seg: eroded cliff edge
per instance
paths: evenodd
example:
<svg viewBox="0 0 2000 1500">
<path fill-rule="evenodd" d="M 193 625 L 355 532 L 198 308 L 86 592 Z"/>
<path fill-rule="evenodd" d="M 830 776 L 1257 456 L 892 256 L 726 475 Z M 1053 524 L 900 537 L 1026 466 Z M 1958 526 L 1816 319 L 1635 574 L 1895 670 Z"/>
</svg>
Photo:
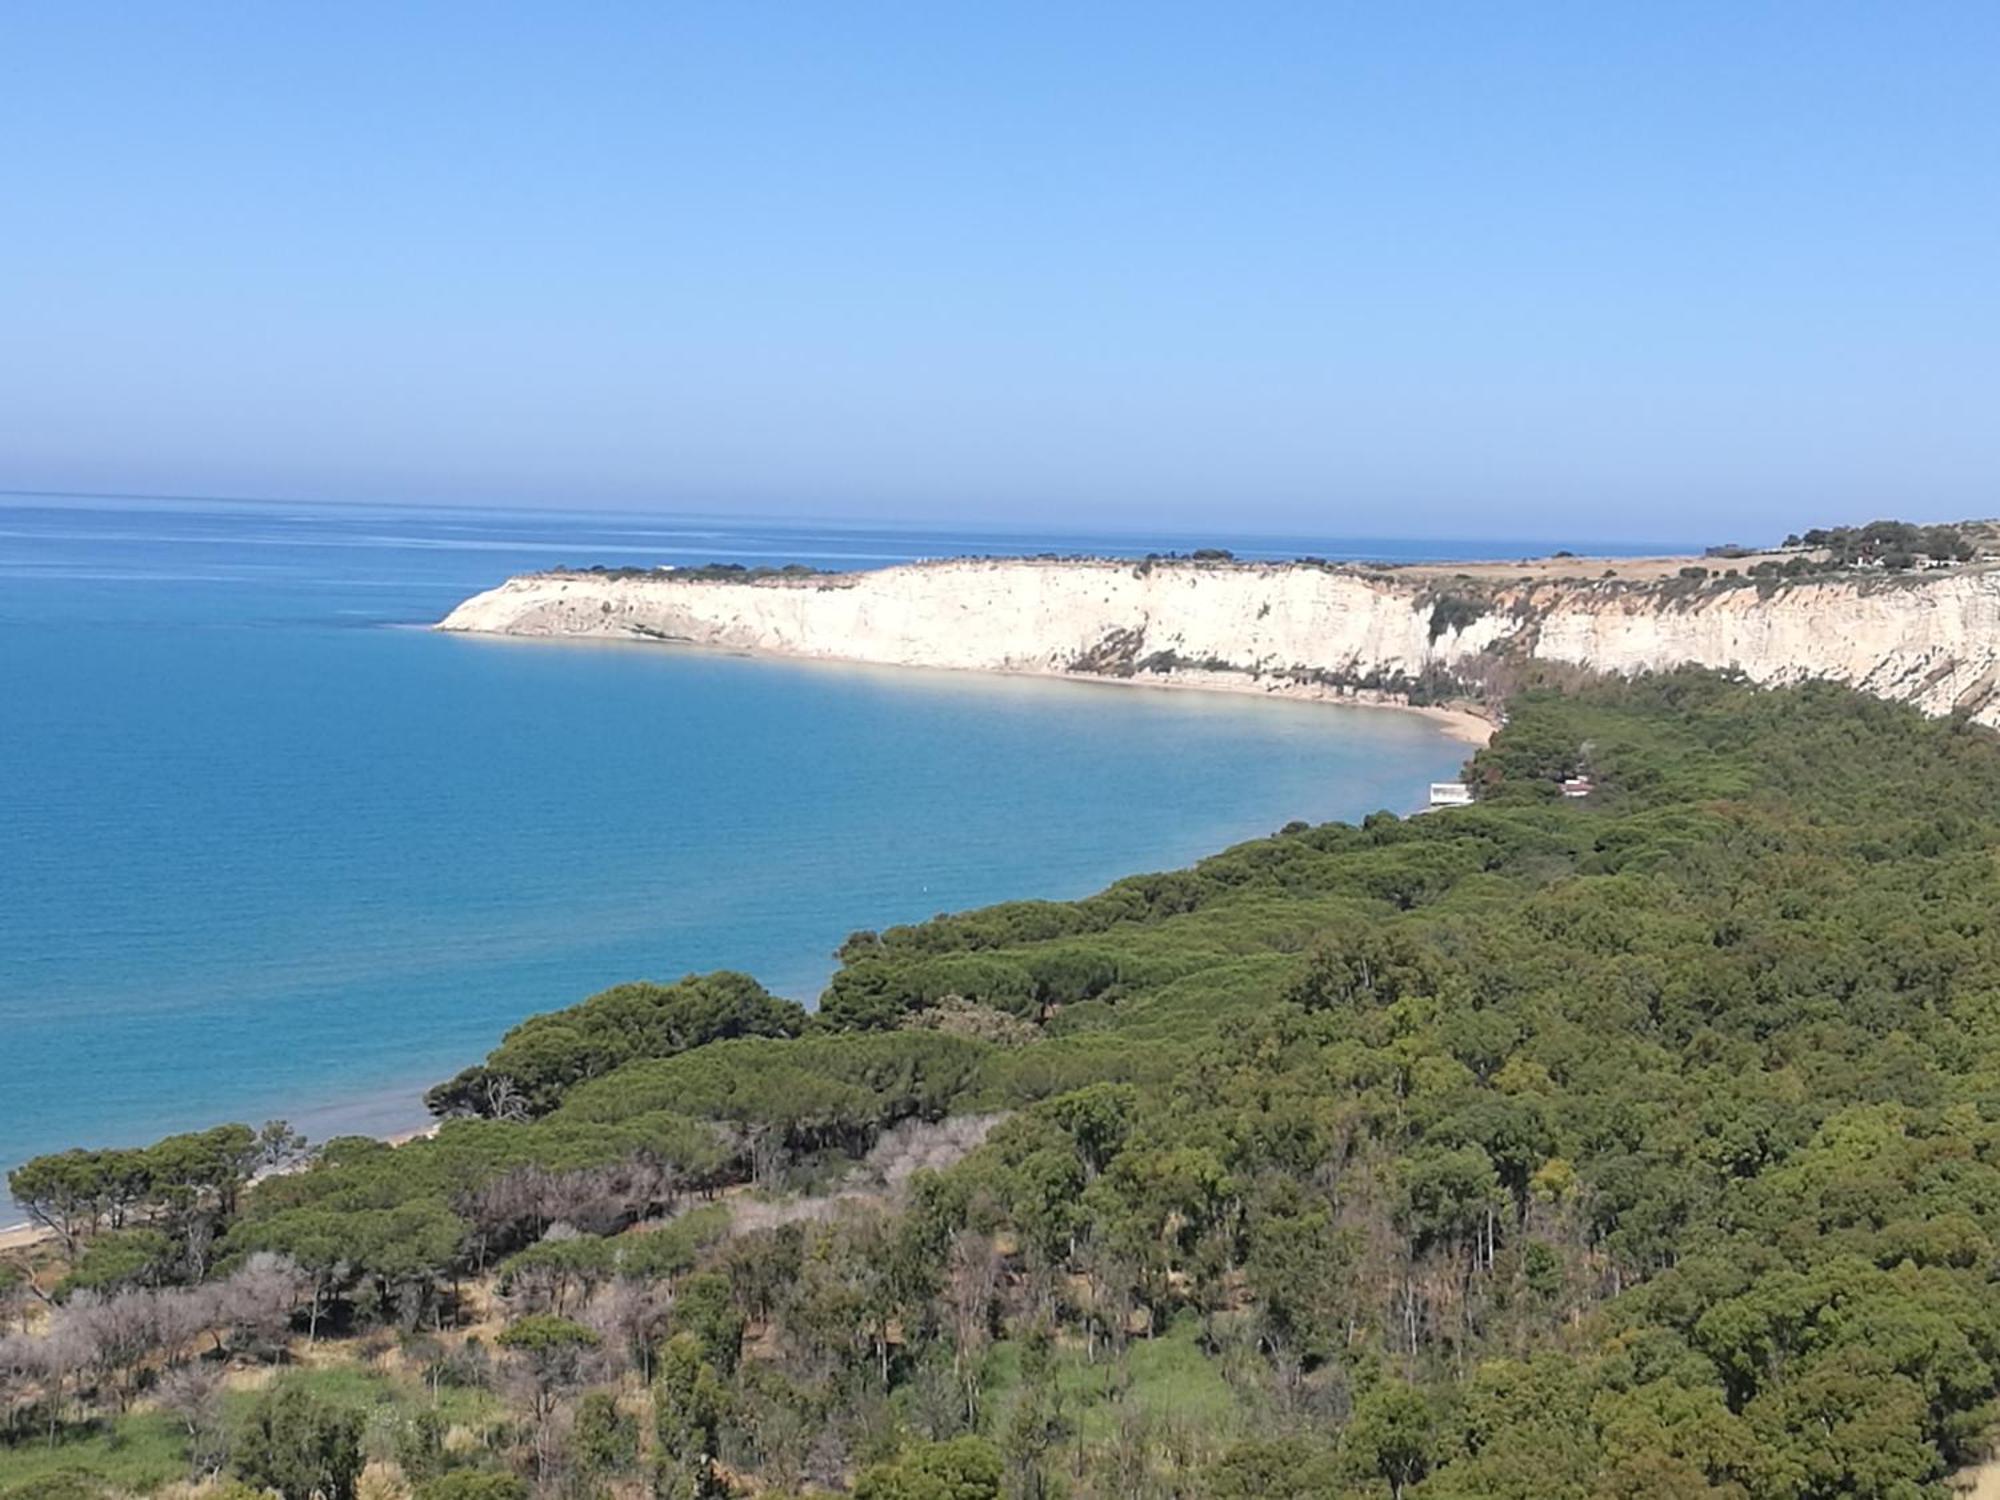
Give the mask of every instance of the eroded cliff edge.
<svg viewBox="0 0 2000 1500">
<path fill-rule="evenodd" d="M 1619 674 L 1690 664 L 1738 670 L 1761 684 L 1828 678 L 1938 714 L 1961 710 L 1983 724 L 2000 724 L 2000 571 L 1986 565 L 1906 576 L 1850 575 L 1760 585 L 1747 580 L 1508 575 L 1494 564 L 1460 575 L 1437 569 L 1378 570 L 1307 563 L 1267 564 L 1067 559 L 963 559 L 844 574 L 718 579 L 668 571 L 556 572 L 519 576 L 456 607 L 439 629 L 524 636 L 648 639 L 852 662 L 1134 679 L 1423 703 L 1493 700 L 1532 663 Z"/>
</svg>

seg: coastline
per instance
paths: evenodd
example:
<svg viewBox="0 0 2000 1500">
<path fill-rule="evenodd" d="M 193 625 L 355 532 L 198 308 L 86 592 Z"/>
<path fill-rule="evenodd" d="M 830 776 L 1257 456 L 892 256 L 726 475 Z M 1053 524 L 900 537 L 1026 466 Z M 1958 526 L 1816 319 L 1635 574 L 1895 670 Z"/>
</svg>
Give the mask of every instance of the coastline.
<svg viewBox="0 0 2000 1500">
<path fill-rule="evenodd" d="M 1181 668 L 1124 676 L 1088 671 L 1015 667 L 962 666 L 928 662 L 895 662 L 829 653 L 661 637 L 632 632 L 569 633 L 448 627 L 441 623 L 397 627 L 490 641 L 623 648 L 666 648 L 796 664 L 951 675 L 1276 699 L 1350 709 L 1382 710 L 1425 718 L 1446 738 L 1480 748 L 1489 743 L 1501 725 L 1496 712 L 1467 698 L 1440 704 L 1414 704 L 1398 694 L 1369 689 L 1333 686 L 1278 677 L 1254 677 L 1241 672 Z"/>
<path fill-rule="evenodd" d="M 1689 665 L 1736 672 L 1763 686 L 1827 679 L 1937 716 L 1956 714 L 2000 728 L 2000 563 L 1886 572 L 1859 567 L 1827 571 L 1806 555 L 1730 554 L 1728 562 L 1646 558 L 1621 567 L 1578 558 L 1374 568 L 1302 560 L 1284 564 L 1195 558 L 1130 561 L 1085 557 L 965 557 L 838 573 L 797 575 L 680 568 L 558 569 L 519 574 L 461 601 L 435 627 L 447 633 L 676 643 L 811 659 L 1254 692 L 1408 709 L 1408 695 L 1496 704 L 1537 665 L 1623 678 Z M 1463 716 L 1471 704 L 1449 703 L 1445 720 L 1461 739 L 1485 734 Z"/>
<path fill-rule="evenodd" d="M 1484 708 L 1465 699 L 1437 705 L 1416 705 L 1396 695 L 1361 689 L 1344 689 L 1282 679 L 1257 680 L 1234 672 L 1206 672 L 1185 669 L 1125 677 L 1094 673 L 1019 669 L 931 668 L 935 670 L 982 672 L 988 675 L 1108 685 L 1122 687 L 1270 698 L 1348 708 L 1387 710 L 1424 717 L 1448 738 L 1481 747 L 1489 743 L 1499 727 L 1496 718 Z M 829 660 L 776 652 L 758 653 L 790 660 Z"/>
<path fill-rule="evenodd" d="M 1475 747 L 1488 743 L 1498 727 L 1493 717 L 1471 702 L 1414 705 L 1393 692 L 1249 671 L 1192 667 L 1092 670 L 1083 666 L 984 665 L 937 662 L 902 662 L 768 646 L 666 639 L 637 632 L 613 631 L 590 635 L 553 632 L 468 631 L 493 639 L 540 639 L 622 646 L 683 645 L 749 658 L 875 670 L 912 667 L 977 676 L 1267 698 L 1338 707 L 1391 710 L 1426 722 L 1442 742 Z M 397 1146 L 435 1134 L 437 1123 L 413 1127 L 408 1121 L 417 1108 L 383 1119 L 383 1111 L 369 1110 L 376 1118 L 354 1118 L 344 1100 L 335 1105 L 309 1110 L 279 1108 L 319 1141 L 338 1135 L 366 1136 Z M 0 1224 L 0 1253 L 27 1251 L 52 1236 L 29 1221 Z M 1392 789 L 1383 802 L 1399 812 L 1419 810 L 1426 782 L 1421 773 L 1406 770 L 1408 802 Z M 414 1104 L 400 1089 L 395 1098 Z M 315 1114 L 336 1116 L 315 1121 Z M 336 1118 L 345 1113 L 354 1123 Z"/>
<path fill-rule="evenodd" d="M 520 574 L 462 600 L 431 627 L 443 634 L 691 646 L 746 656 L 883 668 L 912 668 L 1270 697 L 1416 713 L 1453 741 L 1487 744 L 1501 716 L 1473 690 L 1452 686 L 1458 657 L 1486 652 L 1502 622 L 1483 606 L 1444 624 L 1420 586 L 1377 570 L 1284 563 L 1170 564 L 1107 558 L 961 557 L 802 576 L 689 577 L 684 570 L 559 570 Z M 1429 696 L 1449 693 L 1436 703 L 1410 703 L 1413 690 Z"/>
<path fill-rule="evenodd" d="M 1241 672 L 1179 668 L 1125 676 L 1087 671 L 1009 667 L 965 667 L 926 663 L 891 663 L 830 655 L 623 634 L 563 635 L 534 632 L 450 631 L 489 640 L 623 648 L 670 646 L 743 658 L 874 671 L 918 671 L 977 677 L 1274 699 L 1337 708 L 1392 711 L 1425 720 L 1442 739 L 1474 747 L 1486 745 L 1500 727 L 1494 715 L 1470 701 L 1418 706 L 1390 693 L 1275 677 L 1257 678 Z M 357 1107 L 350 1101 L 303 1110 L 294 1121 L 310 1127 L 319 1144 L 337 1136 L 367 1136 L 393 1148 L 437 1135 L 442 1122 L 388 1127 L 379 1106 L 387 1099 L 395 1102 L 394 1114 L 408 1120 L 410 1112 L 400 1108 L 411 1096 L 401 1088 L 384 1097 L 371 1092 L 359 1108 L 381 1121 L 342 1130 L 342 1117 L 352 1118 Z M 0 1226 L 0 1255 L 28 1253 L 56 1238 L 53 1232 L 26 1220 Z M 1424 782 L 1411 782 L 1412 812 L 1419 811 Z M 303 1162 L 258 1174 L 256 1180 L 302 1169 Z M 386 627 L 438 631 L 435 625 Z"/>
</svg>

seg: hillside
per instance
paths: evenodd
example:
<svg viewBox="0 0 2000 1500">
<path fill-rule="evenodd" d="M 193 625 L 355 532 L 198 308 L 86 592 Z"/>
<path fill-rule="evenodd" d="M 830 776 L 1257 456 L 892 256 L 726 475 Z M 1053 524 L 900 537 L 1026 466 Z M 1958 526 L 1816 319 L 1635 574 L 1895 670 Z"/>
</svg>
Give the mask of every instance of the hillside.
<svg viewBox="0 0 2000 1500">
<path fill-rule="evenodd" d="M 1527 692 L 1473 768 L 1481 804 L 1415 819 L 1290 828 L 1178 871 L 1131 878 L 1079 903 L 1022 902 L 851 938 L 816 1017 L 729 973 L 618 989 L 524 1024 L 432 1099 L 448 1117 L 435 1141 L 329 1143 L 303 1171 L 240 1189 L 260 1147 L 249 1130 L 38 1162 L 13 1188 L 76 1237 L 33 1272 L 49 1307 L 13 1288 L 28 1334 L 0 1341 L 7 1412 L 0 1487 L 67 1464 L 143 1489 L 202 1465 L 266 1483 L 270 1432 L 336 1433 L 347 1411 L 377 1494 L 495 1500 L 526 1479 L 553 1493 L 962 1495 L 1485 1498 L 1926 1496 L 1983 1452 L 2000 1378 L 2000 1319 L 1988 1283 L 2000 1246 L 2000 864 L 2000 752 L 1990 734 L 1822 686 L 1770 692 L 1686 672 L 1573 693 Z M 466 1414 L 448 1444 L 421 1423 L 428 1381 Z M 218 1368 L 239 1384 L 217 1405 L 190 1402 L 181 1370 Z M 255 1395 L 273 1359 L 351 1375 L 294 1375 Z M 1556 782 L 1587 762 L 1599 790 L 1571 803 Z"/>
</svg>

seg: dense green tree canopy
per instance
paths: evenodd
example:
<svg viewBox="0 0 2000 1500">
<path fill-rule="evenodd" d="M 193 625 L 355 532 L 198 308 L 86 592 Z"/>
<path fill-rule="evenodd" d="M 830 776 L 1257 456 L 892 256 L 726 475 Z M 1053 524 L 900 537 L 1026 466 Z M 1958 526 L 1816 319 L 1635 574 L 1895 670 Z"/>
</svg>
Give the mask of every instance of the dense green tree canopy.
<svg viewBox="0 0 2000 1500">
<path fill-rule="evenodd" d="M 426 1099 L 435 1114 L 523 1117 L 547 1113 L 576 1084 L 641 1058 L 665 1058 L 727 1037 L 792 1036 L 803 1030 L 807 1016 L 797 1004 L 773 997 L 746 974 L 721 971 L 665 985 L 637 982 L 618 985 L 566 1010 L 529 1019 L 512 1029 L 483 1063 L 432 1089 Z"/>
<path fill-rule="evenodd" d="M 1516 698 L 1506 730 L 1472 761 L 1473 807 L 1286 831 L 1074 902 L 1018 902 L 853 937 L 812 1020 L 735 975 L 617 989 L 519 1027 L 494 1054 L 435 1138 L 394 1149 L 350 1139 L 236 1197 L 255 1152 L 241 1127 L 139 1152 L 64 1153 L 23 1167 L 14 1191 L 73 1240 L 62 1317 L 111 1337 L 122 1309 L 224 1278 L 295 1277 L 298 1330 L 448 1326 L 464 1280 L 491 1273 L 507 1326 L 495 1359 L 533 1387 L 534 1474 L 567 1484 L 566 1440 L 606 1474 L 646 1465 L 658 1495 L 716 1494 L 737 1473 L 783 1490 L 836 1481 L 873 1495 L 1043 1494 L 1393 1497 L 1928 1497 L 1985 1449 L 2000 1363 L 2000 748 L 1989 733 L 1817 685 L 1773 693 L 1693 671 Z M 290 1398 L 256 1460 L 292 1484 L 340 1437 Z M 6 1344 L 22 1411 L 49 1385 L 73 1406 L 107 1360 L 40 1367 Z M 637 1367 L 623 1407 L 582 1394 L 616 1358 Z M 1005 1020 L 968 1036 L 932 1024 L 952 1009 Z M 627 1456 L 639 1391 L 652 1397 L 642 1460 Z M 1559 780 L 1582 770 L 1593 795 L 1563 799 Z"/>
</svg>

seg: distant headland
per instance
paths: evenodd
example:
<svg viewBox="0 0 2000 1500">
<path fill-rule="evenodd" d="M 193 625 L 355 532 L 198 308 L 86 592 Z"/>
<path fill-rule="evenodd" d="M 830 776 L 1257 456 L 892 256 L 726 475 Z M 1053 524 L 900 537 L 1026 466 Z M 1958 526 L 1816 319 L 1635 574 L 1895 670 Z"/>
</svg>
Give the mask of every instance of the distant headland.
<svg viewBox="0 0 2000 1500">
<path fill-rule="evenodd" d="M 1735 671 L 1762 685 L 1826 678 L 1925 710 L 2000 725 L 2000 567 L 1991 523 L 1929 528 L 1889 522 L 1792 536 L 1781 549 L 1718 547 L 1699 557 L 1587 558 L 1567 554 L 1513 561 L 1387 566 L 1322 561 L 1240 562 L 1221 550 L 1132 560 L 1095 557 L 963 558 L 836 574 L 801 568 L 566 569 L 519 576 L 459 604 L 437 628 L 454 632 L 660 641 L 849 662 L 1016 673 L 1422 707 L 1469 731 L 1520 682 L 1567 671 L 1626 675 L 1690 664 Z"/>
</svg>

